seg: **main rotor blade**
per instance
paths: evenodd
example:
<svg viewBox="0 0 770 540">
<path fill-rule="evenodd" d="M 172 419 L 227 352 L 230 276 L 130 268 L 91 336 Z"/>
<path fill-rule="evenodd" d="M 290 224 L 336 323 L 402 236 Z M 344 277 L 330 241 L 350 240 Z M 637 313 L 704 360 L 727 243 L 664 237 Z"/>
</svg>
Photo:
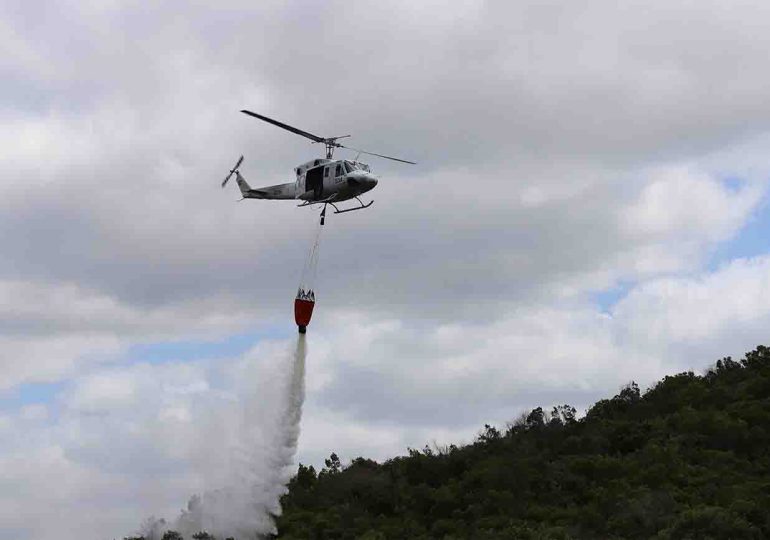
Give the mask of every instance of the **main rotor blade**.
<svg viewBox="0 0 770 540">
<path fill-rule="evenodd" d="M 388 156 L 366 151 L 346 146 L 340 144 L 337 146 L 348 149 L 364 154 L 371 155 L 403 163 L 412 164 L 416 165 L 417 163 L 402 159 Z"/>
<path fill-rule="evenodd" d="M 246 110 L 241 110 L 241 112 L 248 115 L 264 121 L 271 124 L 312 140 L 315 142 L 325 142 L 326 139 L 312 134 L 278 121 L 256 113 Z"/>
</svg>

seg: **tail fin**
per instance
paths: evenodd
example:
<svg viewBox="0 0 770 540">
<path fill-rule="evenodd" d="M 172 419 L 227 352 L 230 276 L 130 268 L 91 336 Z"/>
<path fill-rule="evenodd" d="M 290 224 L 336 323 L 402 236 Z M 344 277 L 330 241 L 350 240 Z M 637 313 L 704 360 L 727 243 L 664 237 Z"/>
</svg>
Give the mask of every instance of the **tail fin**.
<svg viewBox="0 0 770 540">
<path fill-rule="evenodd" d="M 240 172 L 236 171 L 236 180 L 239 187 L 243 196 L 245 197 L 251 192 L 251 188 L 244 178 L 241 176 Z"/>
</svg>

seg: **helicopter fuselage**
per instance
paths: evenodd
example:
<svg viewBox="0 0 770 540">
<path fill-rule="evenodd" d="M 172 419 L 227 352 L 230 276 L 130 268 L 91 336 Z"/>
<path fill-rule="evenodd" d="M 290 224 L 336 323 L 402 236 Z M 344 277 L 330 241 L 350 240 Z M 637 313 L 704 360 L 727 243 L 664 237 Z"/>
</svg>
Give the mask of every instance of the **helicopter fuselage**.
<svg viewBox="0 0 770 540">
<path fill-rule="evenodd" d="M 302 200 L 301 206 L 316 204 L 329 204 L 335 209 L 335 213 L 342 213 L 369 207 L 372 203 L 365 204 L 357 197 L 375 188 L 379 179 L 371 173 L 368 165 L 356 161 L 324 159 L 315 159 L 295 168 L 296 178 L 294 182 L 256 188 L 251 187 L 237 169 L 243 161 L 242 155 L 235 167 L 231 171 L 231 175 L 235 173 L 238 186 L 244 199 L 291 200 Z M 360 206 L 352 208 L 340 210 L 335 203 L 357 198 Z M 222 184 L 227 184 L 228 176 Z"/>
<path fill-rule="evenodd" d="M 329 200 L 337 202 L 354 198 L 373 189 L 379 181 L 366 164 L 348 160 L 315 159 L 296 167 L 295 198 L 310 202 Z"/>
</svg>

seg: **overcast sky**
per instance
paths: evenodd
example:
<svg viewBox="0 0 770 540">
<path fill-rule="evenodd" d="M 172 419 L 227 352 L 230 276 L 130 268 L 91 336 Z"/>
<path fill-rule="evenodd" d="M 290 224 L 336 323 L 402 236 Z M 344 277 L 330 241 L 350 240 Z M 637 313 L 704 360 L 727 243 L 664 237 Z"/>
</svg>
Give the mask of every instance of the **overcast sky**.
<svg viewBox="0 0 770 540">
<path fill-rule="evenodd" d="M 396 1 L 346 2 L 220 1 L 213 7 L 183 2 L 26 2 L 10 0 L 0 4 L 0 483 L 0 538 L 44 540 L 65 537 L 100 540 L 128 534 L 149 514 L 173 517 L 190 495 L 214 483 L 218 451 L 200 440 L 237 404 L 244 362 L 263 366 L 252 387 L 270 397 L 271 375 L 295 340 L 291 305 L 318 214 L 287 201 L 237 201 L 237 188 L 218 184 L 240 154 L 246 156 L 241 171 L 253 187 L 291 181 L 293 167 L 322 154 L 318 145 L 237 112 L 245 107 L 323 136 L 351 134 L 350 145 L 418 161 L 417 167 L 371 158 L 372 169 L 381 176 L 370 210 L 328 218 L 321 253 L 316 312 L 308 333 L 307 390 L 298 460 L 319 465 L 329 453 L 384 459 L 426 444 L 470 441 L 485 422 L 502 425 L 528 409 L 567 402 L 583 410 L 633 379 L 644 386 L 681 369 L 701 372 L 721 356 L 739 355 L 768 340 L 770 324 L 770 136 L 769 3 L 760 1 L 570 2 Z"/>
</svg>

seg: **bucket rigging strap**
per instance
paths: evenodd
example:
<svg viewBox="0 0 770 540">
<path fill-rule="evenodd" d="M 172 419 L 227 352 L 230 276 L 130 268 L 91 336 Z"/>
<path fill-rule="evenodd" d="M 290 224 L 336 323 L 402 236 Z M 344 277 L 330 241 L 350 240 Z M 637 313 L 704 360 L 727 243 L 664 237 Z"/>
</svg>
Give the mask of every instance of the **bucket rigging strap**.
<svg viewBox="0 0 770 540">
<path fill-rule="evenodd" d="M 300 283 L 300 290 L 307 296 L 311 294 L 316 281 L 318 263 L 320 252 L 320 247 L 321 233 L 323 229 L 322 221 L 317 227 L 314 236 L 312 244 L 303 268 Z"/>
</svg>

